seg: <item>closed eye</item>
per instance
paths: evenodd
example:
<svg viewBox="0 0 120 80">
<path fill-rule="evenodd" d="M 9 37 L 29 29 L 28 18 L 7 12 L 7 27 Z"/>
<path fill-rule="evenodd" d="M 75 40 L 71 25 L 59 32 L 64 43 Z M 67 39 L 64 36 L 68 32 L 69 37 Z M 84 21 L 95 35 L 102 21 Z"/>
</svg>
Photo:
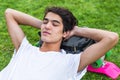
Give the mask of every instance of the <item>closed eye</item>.
<svg viewBox="0 0 120 80">
<path fill-rule="evenodd" d="M 43 24 L 47 24 L 50 20 L 52 24 L 54 27 L 55 25 L 55 27 L 60 25 L 60 22 L 56 20 L 52 20 L 46 19 L 48 18 L 44 18 L 43 23 Z"/>
<path fill-rule="evenodd" d="M 53 23 L 52 21 L 53 26 L 59 26 L 59 23 L 53 21 Z"/>
<path fill-rule="evenodd" d="M 46 20 L 45 18 L 43 21 L 43 24 L 47 24 L 48 22 L 47 18 Z"/>
</svg>

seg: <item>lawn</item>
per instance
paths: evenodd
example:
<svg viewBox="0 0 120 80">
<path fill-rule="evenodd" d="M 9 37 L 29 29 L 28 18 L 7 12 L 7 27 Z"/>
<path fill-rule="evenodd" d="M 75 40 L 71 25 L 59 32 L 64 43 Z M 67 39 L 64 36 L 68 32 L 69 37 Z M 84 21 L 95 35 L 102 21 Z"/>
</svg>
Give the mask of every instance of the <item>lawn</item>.
<svg viewBox="0 0 120 80">
<path fill-rule="evenodd" d="M 120 34 L 120 0 L 74 0 L 76 1 L 70 0 L 16 0 L 0 0 L 0 70 L 1 70 L 7 65 L 10 60 L 13 53 L 14 48 L 12 44 L 9 36 L 7 32 L 6 23 L 4 17 L 4 13 L 5 9 L 10 8 L 12 8 L 27 13 L 40 19 L 42 19 L 44 11 L 44 9 L 48 6 L 59 6 L 67 8 L 72 11 L 79 21 L 79 26 L 87 26 L 93 28 L 103 29 L 116 32 L 119 34 Z M 27 26 L 21 26 L 26 34 L 27 37 L 32 44 L 36 43 L 39 39 L 39 37 L 37 34 L 38 30 L 32 28 Z M 112 54 L 111 56 L 107 58 L 107 60 L 112 62 L 116 64 L 116 65 L 120 67 L 120 45 L 119 45 L 120 42 L 118 42 L 118 46 L 117 44 L 112 50 Z M 81 79 L 84 80 L 112 80 L 104 75 L 88 72 L 87 72 L 85 76 Z M 119 80 L 120 80 L 120 78 L 116 79 Z"/>
</svg>

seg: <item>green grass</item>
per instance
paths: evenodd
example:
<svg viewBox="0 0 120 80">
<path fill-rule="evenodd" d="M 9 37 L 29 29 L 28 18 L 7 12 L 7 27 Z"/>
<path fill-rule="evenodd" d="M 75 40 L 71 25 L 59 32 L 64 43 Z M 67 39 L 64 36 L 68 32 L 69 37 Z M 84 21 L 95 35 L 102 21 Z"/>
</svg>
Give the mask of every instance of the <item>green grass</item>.
<svg viewBox="0 0 120 80">
<path fill-rule="evenodd" d="M 79 26 L 87 26 L 92 28 L 96 28 L 103 29 L 116 32 L 119 34 L 120 34 L 120 0 L 74 0 L 76 1 L 70 0 L 16 0 L 0 0 L 0 70 L 1 70 L 8 64 L 13 53 L 13 50 L 14 48 L 11 42 L 9 35 L 8 35 L 5 21 L 4 16 L 4 12 L 6 8 L 11 8 L 19 10 L 27 13 L 40 19 L 42 19 L 44 11 L 44 9 L 48 6 L 59 6 L 67 8 L 71 10 L 77 18 L 79 21 Z M 30 27 L 22 26 L 30 42 L 33 44 L 37 42 L 39 37 L 38 36 L 37 34 L 38 30 L 34 29 L 33 29 Z M 113 53 L 107 60 L 112 62 L 116 64 L 118 66 L 120 66 L 120 54 L 119 56 L 120 50 L 120 45 L 119 45 L 120 42 L 118 42 L 118 45 L 115 46 L 112 51 L 113 51 Z M 85 75 L 82 80 L 111 80 L 111 79 L 105 76 L 105 75 L 88 72 Z M 117 79 L 120 80 L 120 78 Z"/>
</svg>

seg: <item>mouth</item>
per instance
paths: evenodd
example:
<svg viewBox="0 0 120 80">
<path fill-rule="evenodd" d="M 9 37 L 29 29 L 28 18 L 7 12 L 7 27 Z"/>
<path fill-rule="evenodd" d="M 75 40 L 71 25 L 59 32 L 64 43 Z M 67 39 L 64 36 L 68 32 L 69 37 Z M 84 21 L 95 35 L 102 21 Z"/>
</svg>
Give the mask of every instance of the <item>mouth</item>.
<svg viewBox="0 0 120 80">
<path fill-rule="evenodd" d="M 43 30 L 43 35 L 50 35 L 50 32 L 44 31 Z"/>
</svg>

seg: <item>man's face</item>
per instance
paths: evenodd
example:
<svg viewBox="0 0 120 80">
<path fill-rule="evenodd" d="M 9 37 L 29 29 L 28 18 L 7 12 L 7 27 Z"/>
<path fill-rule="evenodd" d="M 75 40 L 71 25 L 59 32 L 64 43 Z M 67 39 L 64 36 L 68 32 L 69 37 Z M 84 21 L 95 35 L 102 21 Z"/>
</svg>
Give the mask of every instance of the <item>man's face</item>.
<svg viewBox="0 0 120 80">
<path fill-rule="evenodd" d="M 43 21 L 43 24 L 41 26 L 41 37 L 42 41 L 49 43 L 53 43 L 61 41 L 64 35 L 63 32 L 63 25 L 62 20 L 60 16 L 54 13 L 50 12 L 48 12 L 45 17 Z"/>
</svg>

